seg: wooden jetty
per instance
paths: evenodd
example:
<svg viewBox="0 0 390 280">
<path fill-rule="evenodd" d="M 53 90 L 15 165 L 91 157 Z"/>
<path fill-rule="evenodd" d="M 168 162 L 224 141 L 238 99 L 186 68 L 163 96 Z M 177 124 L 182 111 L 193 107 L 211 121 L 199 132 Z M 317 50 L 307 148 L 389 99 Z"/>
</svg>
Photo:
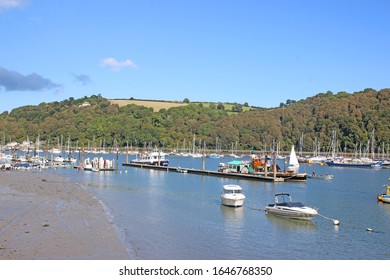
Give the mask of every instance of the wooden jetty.
<svg viewBox="0 0 390 280">
<path fill-rule="evenodd" d="M 283 182 L 289 179 L 279 177 L 269 176 L 265 176 L 254 174 L 232 173 L 227 173 L 216 171 L 196 169 L 191 168 L 175 167 L 163 166 L 143 164 L 139 164 L 128 162 L 125 163 L 122 163 L 123 166 L 136 167 L 140 168 L 151 169 L 169 172 L 181 172 L 185 170 L 189 173 L 193 174 L 213 176 L 231 178 L 240 179 L 255 180 L 273 182 Z"/>
</svg>

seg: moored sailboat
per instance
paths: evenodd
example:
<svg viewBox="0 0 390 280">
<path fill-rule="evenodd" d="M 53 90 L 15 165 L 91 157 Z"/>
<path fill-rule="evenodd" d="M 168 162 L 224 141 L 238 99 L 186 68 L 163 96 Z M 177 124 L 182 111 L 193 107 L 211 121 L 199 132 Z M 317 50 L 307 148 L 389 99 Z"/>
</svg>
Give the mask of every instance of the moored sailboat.
<svg viewBox="0 0 390 280">
<path fill-rule="evenodd" d="M 294 144 L 291 149 L 290 156 L 289 155 L 289 160 L 287 168 L 288 171 L 295 172 L 295 174 L 298 170 L 300 165 L 299 164 L 298 159 L 295 152 L 294 148 Z"/>
</svg>

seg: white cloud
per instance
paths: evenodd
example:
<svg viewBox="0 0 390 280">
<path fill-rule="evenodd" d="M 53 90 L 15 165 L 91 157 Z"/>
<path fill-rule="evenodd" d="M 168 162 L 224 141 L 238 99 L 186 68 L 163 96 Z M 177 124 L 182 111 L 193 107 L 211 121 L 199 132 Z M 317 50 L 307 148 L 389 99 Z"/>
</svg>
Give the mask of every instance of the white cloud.
<svg viewBox="0 0 390 280">
<path fill-rule="evenodd" d="M 0 0 L 0 10 L 2 10 L 20 7 L 24 6 L 30 1 L 28 0 Z"/>
<path fill-rule="evenodd" d="M 105 58 L 101 60 L 100 66 L 103 67 L 111 69 L 113 71 L 117 72 L 124 68 L 127 68 L 138 69 L 138 67 L 135 63 L 128 59 L 125 60 L 121 62 L 116 60 L 116 59 L 109 57 L 110 58 Z"/>
</svg>

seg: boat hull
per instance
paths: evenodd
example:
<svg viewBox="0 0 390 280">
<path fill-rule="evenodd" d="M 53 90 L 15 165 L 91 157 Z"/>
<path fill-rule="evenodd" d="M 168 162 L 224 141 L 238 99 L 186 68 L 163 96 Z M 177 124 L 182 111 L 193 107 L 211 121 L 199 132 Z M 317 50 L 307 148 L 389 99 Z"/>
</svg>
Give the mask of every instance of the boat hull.
<svg viewBox="0 0 390 280">
<path fill-rule="evenodd" d="M 380 194 L 382 195 L 378 195 L 378 201 L 381 201 L 386 203 L 390 203 L 390 195 L 384 194 Z"/>
<path fill-rule="evenodd" d="M 304 182 L 306 181 L 308 176 L 307 175 L 306 173 L 301 173 L 283 172 L 277 172 L 275 177 L 285 179 L 283 180 L 288 181 Z M 262 175 L 260 176 L 265 176 L 266 174 L 265 172 L 257 172 L 254 174 Z M 270 172 L 266 175 L 269 177 L 273 177 L 275 175 L 271 172 Z"/>
<path fill-rule="evenodd" d="M 266 207 L 265 206 L 264 212 L 265 210 L 266 214 L 270 214 L 281 217 L 286 218 L 293 219 L 306 220 L 310 220 L 318 214 L 318 212 L 314 209 L 307 207 L 303 209 L 297 208 L 298 209 L 291 208 L 289 209 L 285 207 L 279 207 L 274 205 L 270 205 Z"/>
<path fill-rule="evenodd" d="M 328 174 L 326 175 L 308 175 L 307 177 L 311 179 L 324 180 L 331 180 L 333 179 L 333 175 Z"/>
<path fill-rule="evenodd" d="M 340 167 L 345 167 L 362 168 L 370 168 L 378 166 L 381 166 L 381 163 L 359 163 L 343 162 L 339 162 L 329 161 L 325 163 L 329 166 Z"/>
<path fill-rule="evenodd" d="M 245 198 L 246 197 L 240 196 L 223 196 L 222 194 L 221 199 L 221 203 L 226 206 L 233 207 L 239 207 L 243 206 Z"/>
<path fill-rule="evenodd" d="M 147 165 L 162 166 L 167 166 L 169 165 L 169 161 L 167 160 L 154 161 L 146 160 L 132 160 L 131 163 L 139 164 L 143 165 Z"/>
</svg>

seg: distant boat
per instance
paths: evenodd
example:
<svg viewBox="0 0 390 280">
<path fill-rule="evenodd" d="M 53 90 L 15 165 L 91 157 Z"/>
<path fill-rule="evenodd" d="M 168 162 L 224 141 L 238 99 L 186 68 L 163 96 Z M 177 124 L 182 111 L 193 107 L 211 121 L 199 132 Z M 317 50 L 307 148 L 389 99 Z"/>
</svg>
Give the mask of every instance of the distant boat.
<svg viewBox="0 0 390 280">
<path fill-rule="evenodd" d="M 291 149 L 290 155 L 289 158 L 289 162 L 287 168 L 288 171 L 297 172 L 299 168 L 300 165 L 299 164 L 298 159 L 295 152 L 294 148 L 294 144 Z"/>
<path fill-rule="evenodd" d="M 85 159 L 83 169 L 86 171 L 95 171 L 93 172 L 102 171 L 114 171 L 115 169 L 114 165 L 114 161 L 105 159 L 103 157 L 97 158 L 99 157 L 96 157 L 91 160 L 90 158 Z"/>
<path fill-rule="evenodd" d="M 310 175 L 307 175 L 307 178 L 311 179 L 328 180 L 332 180 L 334 176 L 331 174 L 321 174 L 319 175 L 314 172 Z"/>
<path fill-rule="evenodd" d="M 91 158 L 87 158 L 86 160 L 85 158 L 83 170 L 88 171 L 92 171 L 93 169 L 92 163 L 90 159 Z"/>
<path fill-rule="evenodd" d="M 387 202 L 385 203 L 390 203 L 390 185 L 386 185 L 386 193 L 382 194 L 379 194 L 377 197 L 378 201 Z"/>
<path fill-rule="evenodd" d="M 317 164 L 325 163 L 327 161 L 327 157 L 323 156 L 313 156 L 308 158 L 307 157 L 307 162 L 311 164 L 315 164 L 319 163 Z"/>
<path fill-rule="evenodd" d="M 213 153 L 206 156 L 208 158 L 220 158 L 224 156 L 221 154 Z"/>
<path fill-rule="evenodd" d="M 60 149 L 56 148 L 52 148 L 49 152 L 53 154 L 61 154 L 62 152 Z"/>
<path fill-rule="evenodd" d="M 337 159 L 330 161 L 325 162 L 328 166 L 341 167 L 359 167 L 364 168 L 381 167 L 383 162 L 379 161 L 374 161 L 370 159 L 350 158 L 340 158 L 342 159 Z"/>
<path fill-rule="evenodd" d="M 180 173 L 188 173 L 188 170 L 180 167 L 177 167 L 176 171 Z"/>
<path fill-rule="evenodd" d="M 74 163 L 77 162 L 77 159 L 69 156 L 69 157 L 63 159 L 63 163 L 64 162 Z"/>
<path fill-rule="evenodd" d="M 166 153 L 156 150 L 156 149 L 152 152 L 148 152 L 138 155 L 140 156 L 137 155 L 136 159 L 132 160 L 131 159 L 131 163 L 142 164 L 150 165 L 163 166 L 168 166 L 169 162 L 169 160 L 165 158 Z"/>
<path fill-rule="evenodd" d="M 64 158 L 62 156 L 58 156 L 54 158 L 54 162 L 64 162 Z"/>
</svg>

